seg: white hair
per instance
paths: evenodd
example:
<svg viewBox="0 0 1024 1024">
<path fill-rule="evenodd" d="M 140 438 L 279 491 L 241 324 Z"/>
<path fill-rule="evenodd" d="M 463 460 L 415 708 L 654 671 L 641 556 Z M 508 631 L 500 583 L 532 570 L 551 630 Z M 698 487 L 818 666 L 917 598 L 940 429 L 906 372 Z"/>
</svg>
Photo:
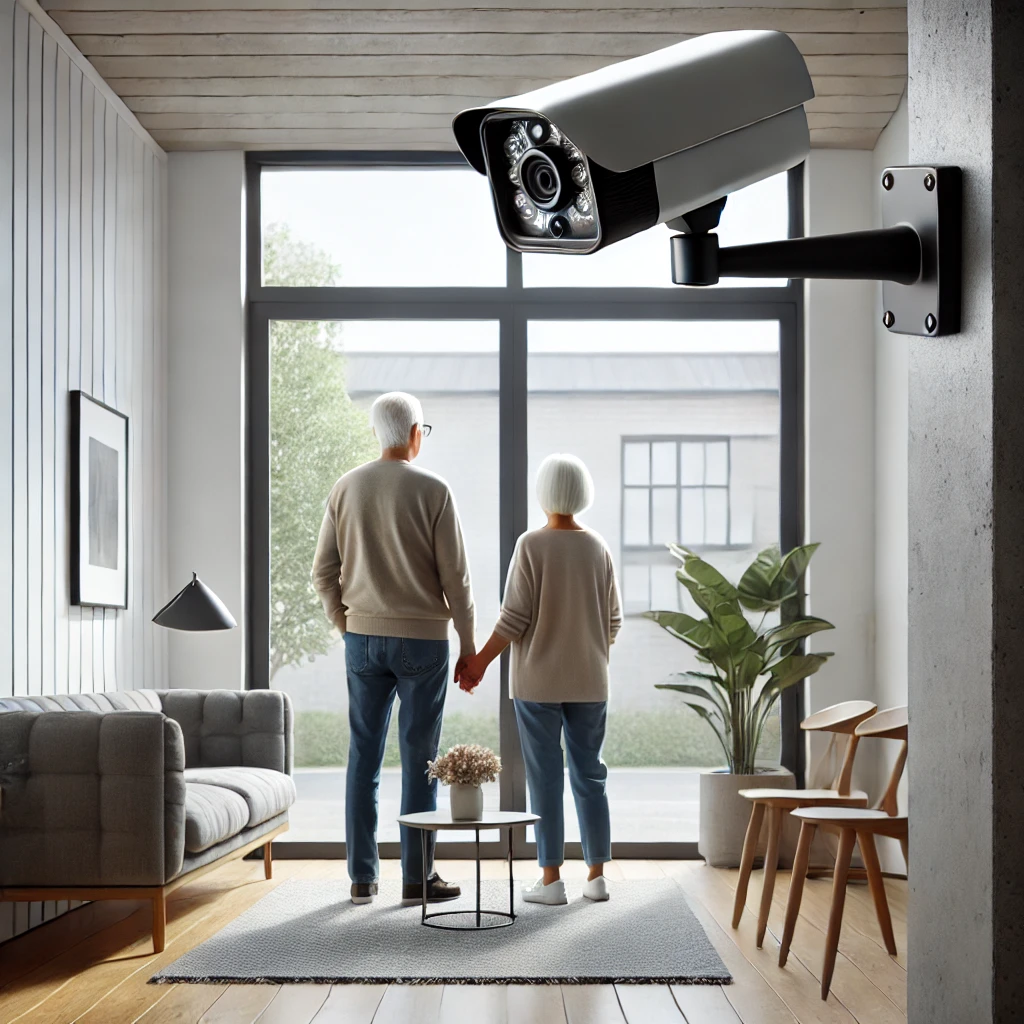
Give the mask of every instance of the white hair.
<svg viewBox="0 0 1024 1024">
<path fill-rule="evenodd" d="M 543 460 L 538 470 L 536 480 L 536 494 L 542 509 L 549 514 L 576 515 L 588 509 L 594 501 L 594 487 L 592 478 L 585 464 L 576 456 L 569 454 L 552 454 Z"/>
<path fill-rule="evenodd" d="M 395 391 L 380 395 L 373 403 L 370 414 L 372 425 L 382 449 L 404 447 L 409 443 L 410 435 L 414 425 L 423 425 L 423 415 L 421 403 L 415 396 L 404 392 Z"/>
</svg>

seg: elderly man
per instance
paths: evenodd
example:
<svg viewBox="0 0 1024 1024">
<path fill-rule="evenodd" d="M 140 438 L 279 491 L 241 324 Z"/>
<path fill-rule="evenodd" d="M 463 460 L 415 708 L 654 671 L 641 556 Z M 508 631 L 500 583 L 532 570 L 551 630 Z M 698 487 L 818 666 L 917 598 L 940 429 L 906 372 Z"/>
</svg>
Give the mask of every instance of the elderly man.
<svg viewBox="0 0 1024 1024">
<path fill-rule="evenodd" d="M 313 580 L 328 617 L 344 635 L 349 699 L 350 744 L 346 791 L 346 833 L 352 902 L 369 904 L 378 890 L 377 822 L 379 781 L 394 698 L 399 697 L 399 738 L 402 767 L 402 814 L 436 809 L 436 782 L 426 778 L 427 761 L 437 756 L 449 670 L 448 621 L 453 620 L 462 647 L 455 674 L 475 651 L 473 597 L 460 522 L 449 486 L 439 476 L 413 466 L 426 432 L 420 403 L 413 395 L 395 392 L 382 395 L 372 405 L 371 421 L 382 451 L 379 459 L 342 475 L 330 493 L 313 564 Z M 403 903 L 420 903 L 422 896 L 422 863 L 419 836 L 402 827 Z M 432 872 L 433 835 L 427 862 L 428 901 L 455 899 L 461 891 Z"/>
</svg>

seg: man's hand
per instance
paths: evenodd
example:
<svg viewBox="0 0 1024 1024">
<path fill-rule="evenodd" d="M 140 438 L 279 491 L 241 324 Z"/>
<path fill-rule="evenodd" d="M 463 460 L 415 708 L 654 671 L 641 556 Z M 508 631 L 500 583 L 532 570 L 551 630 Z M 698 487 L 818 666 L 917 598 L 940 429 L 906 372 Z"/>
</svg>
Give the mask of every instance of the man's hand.
<svg viewBox="0 0 1024 1024">
<path fill-rule="evenodd" d="M 456 680 L 463 691 L 469 693 L 473 692 L 484 676 L 488 663 L 480 654 L 460 659 L 461 669 L 457 665 Z"/>
</svg>

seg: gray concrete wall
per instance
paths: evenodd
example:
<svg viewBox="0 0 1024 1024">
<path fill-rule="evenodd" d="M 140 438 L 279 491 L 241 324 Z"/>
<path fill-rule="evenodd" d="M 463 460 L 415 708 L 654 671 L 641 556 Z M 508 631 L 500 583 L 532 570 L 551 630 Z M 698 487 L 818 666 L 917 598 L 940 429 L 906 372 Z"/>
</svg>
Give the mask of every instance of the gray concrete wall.
<svg viewBox="0 0 1024 1024">
<path fill-rule="evenodd" d="M 1024 104 L 1020 57 L 1024 49 L 1024 9 L 1012 1 L 911 0 L 908 10 L 910 160 L 961 165 L 965 175 L 963 332 L 955 337 L 910 342 L 909 486 L 910 600 L 909 612 L 910 780 L 909 1020 L 914 1024 L 958 1024 L 1019 1019 L 1024 1000 L 1020 834 L 1024 816 L 1020 753 L 1024 708 L 1023 547 L 1024 499 L 1020 452 L 1024 434 L 1024 351 L 1021 346 L 1020 288 L 1024 270 L 1024 203 Z"/>
</svg>

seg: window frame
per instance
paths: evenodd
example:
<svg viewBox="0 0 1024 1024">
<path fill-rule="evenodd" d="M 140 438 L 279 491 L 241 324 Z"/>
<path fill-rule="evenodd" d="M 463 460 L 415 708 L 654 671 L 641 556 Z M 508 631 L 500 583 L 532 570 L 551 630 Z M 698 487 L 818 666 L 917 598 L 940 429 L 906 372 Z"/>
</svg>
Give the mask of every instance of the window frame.
<svg viewBox="0 0 1024 1024">
<path fill-rule="evenodd" d="M 276 319 L 492 320 L 500 323 L 499 457 L 503 468 L 500 501 L 500 565 L 507 568 L 517 537 L 526 529 L 529 496 L 526 448 L 528 325 L 533 320 L 600 321 L 775 320 L 780 326 L 780 540 L 786 550 L 803 542 L 803 291 L 801 281 L 779 287 L 663 288 L 523 287 L 521 254 L 507 250 L 504 287 L 283 287 L 262 285 L 260 178 L 262 168 L 468 166 L 459 153 L 262 151 L 246 153 L 246 283 L 247 335 L 245 361 L 246 429 L 246 688 L 269 688 L 269 324 Z M 526 808 L 526 782 L 509 691 L 508 652 L 501 659 L 499 711 L 501 746 L 511 754 L 500 777 L 502 806 Z M 799 726 L 804 707 L 803 686 L 788 689 L 782 696 L 782 761 L 803 785 L 805 748 Z M 696 858 L 696 842 L 641 843 L 615 842 L 614 857 Z M 789 171 L 789 236 L 803 234 L 803 165 Z M 289 856 L 345 857 L 345 843 L 293 842 L 278 845 Z M 440 844 L 439 856 L 472 857 L 473 845 Z M 531 856 L 535 849 L 520 828 L 514 837 L 516 856 Z M 398 856 L 398 843 L 381 843 L 381 856 Z M 566 843 L 566 856 L 581 857 L 580 843 Z M 484 853 L 501 855 L 500 842 L 484 843 Z M 666 274 L 670 247 L 665 245 Z"/>
</svg>

